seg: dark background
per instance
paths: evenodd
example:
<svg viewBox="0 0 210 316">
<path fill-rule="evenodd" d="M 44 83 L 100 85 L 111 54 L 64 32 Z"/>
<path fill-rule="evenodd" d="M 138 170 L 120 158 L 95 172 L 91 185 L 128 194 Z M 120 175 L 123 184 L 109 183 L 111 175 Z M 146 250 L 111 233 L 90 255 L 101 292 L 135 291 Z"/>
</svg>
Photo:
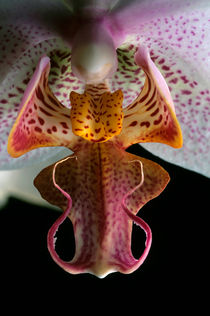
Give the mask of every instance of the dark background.
<svg viewBox="0 0 210 316">
<path fill-rule="evenodd" d="M 210 179 L 195 173 L 168 163 L 152 155 L 138 145 L 133 145 L 128 151 L 157 162 L 169 172 L 171 180 L 167 187 L 160 196 L 146 204 L 142 209 L 139 214 L 151 227 L 153 234 L 153 240 L 151 250 L 148 257 L 142 266 L 134 273 L 127 275 L 116 273 L 108 275 L 104 280 L 88 274 L 76 275 L 68 274 L 55 264 L 47 250 L 46 239 L 48 230 L 60 214 L 50 209 L 23 202 L 14 198 L 10 198 L 7 204 L 0 212 L 0 285 L 4 292 L 5 297 L 21 297 L 20 306 L 25 305 L 25 300 L 30 298 L 39 301 L 40 297 L 46 298 L 49 305 L 55 304 L 47 299 L 47 295 L 54 296 L 61 295 L 63 301 L 71 301 L 77 298 L 83 299 L 89 294 L 94 303 L 94 297 L 98 297 L 98 302 L 103 302 L 114 299 L 117 294 L 121 295 L 122 300 L 126 297 L 124 303 L 129 306 L 130 299 L 145 305 L 141 298 L 146 296 L 151 298 L 153 294 L 160 297 L 160 303 L 165 304 L 166 296 L 177 302 L 181 299 L 186 302 L 186 297 L 190 301 L 193 293 L 198 293 L 207 286 L 207 271 L 205 267 L 209 253 L 209 244 L 207 240 L 209 221 L 208 215 L 209 211 Z M 60 228 L 56 245 L 59 255 L 64 259 L 70 259 L 74 253 L 74 244 L 72 228 L 70 221 L 66 221 Z M 141 229 L 134 225 L 133 242 L 133 251 L 135 256 L 139 256 L 144 248 L 145 235 Z M 59 298 L 56 304 L 60 305 Z"/>
</svg>

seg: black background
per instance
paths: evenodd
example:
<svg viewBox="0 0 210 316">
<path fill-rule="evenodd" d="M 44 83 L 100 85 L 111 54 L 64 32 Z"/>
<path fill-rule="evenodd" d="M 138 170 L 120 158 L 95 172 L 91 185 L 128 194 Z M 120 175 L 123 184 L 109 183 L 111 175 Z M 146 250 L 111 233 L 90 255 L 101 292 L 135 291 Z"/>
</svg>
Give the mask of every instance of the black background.
<svg viewBox="0 0 210 316">
<path fill-rule="evenodd" d="M 14 198 L 10 198 L 7 204 L 0 212 L 0 284 L 5 297 L 13 298 L 18 297 L 18 304 L 22 309 L 28 299 L 39 303 L 42 297 L 49 306 L 66 304 L 67 301 L 73 309 L 74 300 L 78 299 L 81 303 L 81 309 L 83 299 L 89 297 L 93 305 L 96 297 L 99 304 L 105 304 L 104 308 L 112 301 L 116 303 L 115 298 L 118 294 L 120 298 L 119 306 L 133 306 L 137 303 L 144 306 L 146 296 L 153 303 L 152 297 L 160 297 L 159 304 L 164 307 L 169 298 L 173 301 L 173 308 L 181 303 L 180 299 L 186 302 L 187 296 L 190 301 L 193 294 L 198 293 L 208 285 L 206 264 L 209 250 L 209 245 L 207 241 L 209 216 L 210 179 L 195 173 L 168 163 L 152 155 L 138 145 L 133 145 L 128 151 L 157 162 L 169 172 L 171 180 L 167 187 L 161 195 L 144 206 L 139 214 L 151 227 L 153 234 L 153 240 L 151 250 L 144 264 L 134 273 L 127 275 L 116 273 L 110 274 L 104 279 L 99 279 L 91 274 L 70 275 L 57 266 L 51 258 L 46 245 L 46 239 L 48 230 L 60 214 L 50 209 L 23 202 Z M 72 228 L 69 220 L 60 226 L 57 242 L 57 251 L 63 259 L 70 259 L 74 253 L 74 244 Z M 141 229 L 134 225 L 133 242 L 133 251 L 135 256 L 140 256 L 144 246 L 145 236 Z M 52 301 L 52 297 L 62 296 L 59 300 Z M 189 304 L 194 304 L 193 299 Z"/>
</svg>

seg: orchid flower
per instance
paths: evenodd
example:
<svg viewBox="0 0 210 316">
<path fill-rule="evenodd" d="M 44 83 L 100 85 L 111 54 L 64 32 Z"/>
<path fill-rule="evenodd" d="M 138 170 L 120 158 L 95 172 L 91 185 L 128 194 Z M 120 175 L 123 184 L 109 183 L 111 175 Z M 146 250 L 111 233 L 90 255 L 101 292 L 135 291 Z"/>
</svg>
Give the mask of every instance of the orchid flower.
<svg viewBox="0 0 210 316">
<path fill-rule="evenodd" d="M 68 89 L 70 85 L 72 91 L 83 92 L 84 84 L 71 72 L 75 64 L 71 65 L 71 52 L 76 50 L 74 42 L 82 43 L 83 39 L 81 25 L 84 30 L 89 21 L 93 22 L 93 30 L 98 30 L 99 37 L 89 34 L 88 38 L 90 45 L 86 48 L 99 47 L 98 54 L 95 49 L 93 60 L 88 63 L 90 67 L 95 67 L 96 56 L 100 55 L 103 40 L 106 36 L 106 43 L 112 41 L 117 50 L 118 67 L 110 78 L 110 87 L 112 91 L 121 89 L 124 95 L 124 107 L 132 102 L 138 95 L 139 87 L 143 86 L 144 78 L 142 72 L 134 62 L 134 54 L 137 48 L 141 45 L 148 47 L 153 60 L 161 71 L 169 87 L 176 108 L 176 112 L 183 132 L 183 148 L 176 150 L 164 145 L 154 143 L 142 145 L 148 150 L 166 160 L 178 165 L 198 172 L 206 176 L 210 176 L 209 147 L 209 105 L 210 101 L 209 92 L 209 26 L 210 4 L 208 0 L 200 0 L 188 1 L 176 0 L 172 1 L 160 0 L 119 1 L 115 0 L 96 1 L 44 0 L 31 1 L 29 5 L 27 0 L 2 0 L 0 4 L 0 16 L 1 20 L 0 35 L 0 77 L 1 81 L 0 98 L 0 168 L 5 170 L 27 166 L 46 159 L 62 149 L 51 149 L 43 148 L 29 153 L 15 160 L 10 157 L 7 152 L 7 139 L 11 128 L 15 120 L 23 94 L 41 55 L 46 54 L 51 58 L 52 67 L 49 82 L 53 92 L 66 107 L 70 106 Z M 113 68 L 117 66 L 116 60 L 114 57 Z"/>
<path fill-rule="evenodd" d="M 162 76 L 150 58 L 148 50 L 142 46 L 137 52 L 135 56 L 136 63 L 145 71 L 146 78 L 144 87 L 137 97 L 128 107 L 122 108 L 123 96 L 121 89 L 111 93 L 106 81 L 95 84 L 86 84 L 86 88 L 83 94 L 72 91 L 70 95 L 71 109 L 63 106 L 52 92 L 48 84 L 48 78 L 50 70 L 50 59 L 46 56 L 42 57 L 29 83 L 22 100 L 18 117 L 10 133 L 8 143 L 8 151 L 11 156 L 17 157 L 37 147 L 64 146 L 72 150 L 74 154 L 44 169 L 35 179 L 35 185 L 40 192 L 43 198 L 52 204 L 61 207 L 64 211 L 48 232 L 48 248 L 53 258 L 62 268 L 71 273 L 80 273 L 89 272 L 102 277 L 114 271 L 129 273 L 137 269 L 145 259 L 149 251 L 151 243 L 151 231 L 148 225 L 140 218 L 135 215 L 146 202 L 159 195 L 169 181 L 169 175 L 158 165 L 150 161 L 128 153 L 124 150 L 134 143 L 150 141 L 155 142 L 161 142 L 177 148 L 182 147 L 182 136 L 180 127 L 176 117 L 173 103 L 170 93 Z M 75 255 L 71 262 L 64 262 L 55 251 L 55 235 L 58 228 L 68 215 L 74 226 L 76 249 Z M 147 237 L 143 254 L 138 260 L 132 256 L 131 243 L 132 221 L 140 226 L 145 232 Z"/>
<path fill-rule="evenodd" d="M 54 146 L 65 146 L 74 151 L 74 155 L 57 163 L 41 172 L 34 182 L 44 198 L 64 209 L 64 213 L 52 227 L 48 236 L 48 247 L 55 261 L 65 269 L 73 273 L 89 271 L 101 276 L 116 270 L 126 273 L 134 271 L 146 259 L 151 243 L 151 232 L 149 226 L 135 214 L 148 201 L 158 195 L 165 187 L 169 179 L 166 171 L 156 164 L 141 158 L 126 153 L 125 150 L 130 144 L 152 142 L 144 146 L 160 156 L 170 161 L 207 175 L 209 166 L 208 119 L 209 90 L 207 84 L 209 59 L 208 42 L 208 19 L 209 5 L 208 1 L 168 1 L 164 0 L 138 1 L 79 1 L 79 6 L 77 1 L 37 1 L 29 7 L 22 1 L 13 0 L 9 4 L 3 1 L 0 14 L 2 23 L 1 72 L 1 107 L 0 111 L 1 145 L 1 169 L 12 168 L 30 164 L 38 160 L 44 160 L 58 151 L 37 147 Z M 63 262 L 56 253 L 54 247 L 54 235 L 60 224 L 69 215 L 75 228 L 76 253 L 74 259 L 69 263 Z M 132 223 L 131 219 L 145 230 L 147 237 L 144 253 L 139 260 L 133 258 L 130 249 Z M 181 131 L 175 115 L 173 102 L 166 83 L 153 63 L 145 46 L 149 48 L 150 54 L 168 82 L 184 135 L 184 145 L 182 150 L 175 150 L 154 142 L 163 143 L 179 149 L 182 144 Z M 15 161 L 8 156 L 6 147 L 10 132 L 8 151 L 14 157 L 24 156 Z M 101 209 L 101 201 L 106 202 L 102 209 L 107 211 L 102 214 L 90 211 Z M 19 19 L 17 6 L 25 13 L 24 18 Z M 104 118 L 108 113 L 117 115 L 108 121 Z M 39 62 L 32 79 L 31 77 L 40 56 L 43 56 Z M 89 107 L 95 103 L 97 115 Z M 19 110 L 19 114 L 11 133 L 10 130 Z M 51 72 L 49 59 L 44 54 L 49 55 L 51 62 Z M 92 229 L 86 234 L 91 223 Z M 70 89 L 71 93 L 71 105 L 69 101 Z M 12 8 L 12 3 L 16 9 L 16 13 Z"/>
</svg>

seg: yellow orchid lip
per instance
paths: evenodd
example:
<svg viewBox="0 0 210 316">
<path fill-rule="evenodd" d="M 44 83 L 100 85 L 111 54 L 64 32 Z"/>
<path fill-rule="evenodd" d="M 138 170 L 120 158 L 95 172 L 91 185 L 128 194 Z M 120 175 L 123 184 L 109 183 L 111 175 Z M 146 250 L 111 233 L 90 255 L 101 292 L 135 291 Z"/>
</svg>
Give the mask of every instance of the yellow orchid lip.
<svg viewBox="0 0 210 316">
<path fill-rule="evenodd" d="M 71 110 L 71 116 L 72 130 L 74 134 L 92 142 L 104 142 L 110 139 L 115 136 L 120 134 L 122 128 L 123 116 L 123 111 L 122 107 L 123 97 L 121 90 L 111 93 L 108 91 L 104 92 L 101 94 L 97 95 L 96 91 L 101 91 L 96 87 L 90 85 L 88 90 L 82 95 L 71 91 L 70 98 L 72 107 Z"/>
</svg>

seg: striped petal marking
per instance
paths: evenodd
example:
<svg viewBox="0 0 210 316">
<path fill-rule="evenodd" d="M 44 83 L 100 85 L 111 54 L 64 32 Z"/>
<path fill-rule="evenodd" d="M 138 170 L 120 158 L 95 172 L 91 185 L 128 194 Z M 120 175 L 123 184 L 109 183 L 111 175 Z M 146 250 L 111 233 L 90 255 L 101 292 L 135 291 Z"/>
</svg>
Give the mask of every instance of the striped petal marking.
<svg viewBox="0 0 210 316">
<path fill-rule="evenodd" d="M 84 94 L 79 94 L 75 92 L 71 92 L 70 97 L 72 109 L 71 110 L 71 119 L 73 132 L 77 135 L 82 137 L 90 141 L 95 142 L 103 142 L 108 140 L 114 136 L 120 134 L 122 128 L 123 116 L 122 104 L 123 100 L 123 95 L 121 90 L 116 91 L 113 93 L 110 92 L 108 87 L 105 82 L 96 86 L 92 85 L 87 85 Z"/>
<path fill-rule="evenodd" d="M 20 108 L 19 114 L 9 136 L 8 143 L 8 152 L 13 157 L 18 157 L 33 149 L 40 147 L 57 146 L 62 146 L 71 147 L 77 138 L 72 132 L 70 117 L 70 109 L 63 106 L 53 94 L 48 85 L 48 79 L 50 68 L 50 60 L 47 56 L 43 56 L 40 61 L 30 81 L 24 94 Z"/>
<path fill-rule="evenodd" d="M 175 148 L 180 148 L 182 145 L 182 136 L 181 129 L 176 117 L 173 102 L 168 88 L 166 82 L 157 68 L 150 58 L 148 50 L 145 47 L 141 46 L 136 53 L 135 58 L 136 63 L 144 70 L 146 77 L 144 87 L 139 95 L 129 106 L 124 109 L 124 117 L 122 133 L 118 137 L 118 139 L 124 148 L 126 148 L 134 143 L 155 142 L 165 143 Z"/>
<path fill-rule="evenodd" d="M 150 200 L 160 194 L 169 181 L 168 173 L 155 163 L 128 153 L 119 148 L 111 141 L 100 143 L 91 143 L 84 140 L 83 145 L 75 154 L 43 170 L 35 179 L 34 183 L 44 199 L 53 204 L 62 208 L 64 212 L 49 230 L 48 237 L 48 248 L 55 262 L 65 270 L 74 274 L 88 272 L 103 277 L 112 272 L 119 271 L 123 273 L 131 273 L 141 265 L 147 256 L 151 245 L 151 231 L 148 225 L 136 215 L 140 208 Z M 62 261 L 55 249 L 55 235 L 60 225 L 68 216 L 71 220 L 74 228 L 76 252 L 72 260 L 68 262 Z M 145 249 L 139 259 L 134 258 L 131 249 L 131 238 L 133 222 L 140 226 L 146 233 Z"/>
<path fill-rule="evenodd" d="M 65 146 L 74 150 L 74 155 L 55 164 L 43 170 L 35 179 L 35 185 L 44 199 L 62 208 L 64 212 L 51 228 L 48 235 L 48 248 L 54 260 L 68 272 L 73 273 L 89 272 L 102 277 L 114 271 L 129 273 L 137 269 L 143 262 L 147 256 L 151 245 L 151 231 L 148 225 L 136 215 L 140 208 L 147 202 L 160 194 L 169 181 L 168 173 L 158 165 L 150 161 L 127 153 L 123 149 L 134 143 L 142 141 L 160 141 L 175 147 L 181 146 L 181 131 L 177 122 L 172 101 L 166 83 L 150 59 L 148 53 L 144 48 L 140 48 L 136 56 L 136 62 L 144 69 L 146 76 L 145 86 L 137 99 L 126 108 L 122 110 L 122 91 L 117 91 L 111 94 L 105 82 L 97 86 L 87 85 L 83 95 L 72 92 L 70 97 L 72 109 L 65 108 L 55 97 L 48 86 L 48 78 L 50 67 L 49 58 L 45 56 L 41 59 L 33 76 L 25 92 L 18 117 L 9 136 L 8 151 L 13 157 L 17 157 L 34 148 L 45 146 Z M 72 222 L 74 227 L 76 250 L 74 258 L 69 262 L 64 262 L 55 251 L 55 242 L 54 237 L 59 226 L 68 216 Z M 146 233 L 145 249 L 139 260 L 133 257 L 131 249 L 132 222 L 140 226 Z"/>
</svg>

